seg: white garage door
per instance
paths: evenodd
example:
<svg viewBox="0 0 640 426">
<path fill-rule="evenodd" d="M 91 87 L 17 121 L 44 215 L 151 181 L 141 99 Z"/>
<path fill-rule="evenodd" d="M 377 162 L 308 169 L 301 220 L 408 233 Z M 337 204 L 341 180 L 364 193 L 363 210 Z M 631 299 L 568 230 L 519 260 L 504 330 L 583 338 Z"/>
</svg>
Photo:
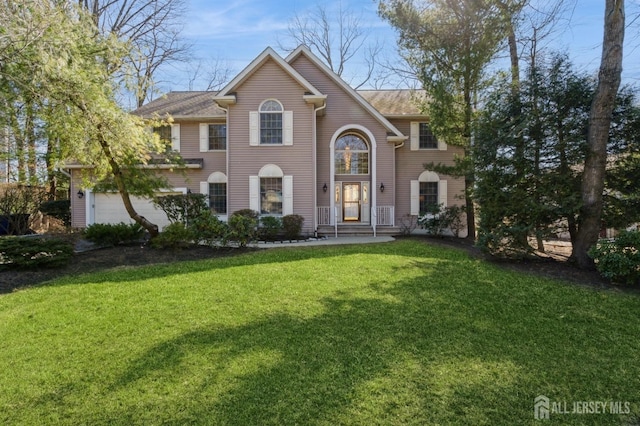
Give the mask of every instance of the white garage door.
<svg viewBox="0 0 640 426">
<path fill-rule="evenodd" d="M 94 193 L 94 223 L 109 223 L 114 224 L 122 222 L 127 223 L 135 222 L 130 217 L 126 210 L 119 194 L 107 193 Z M 158 226 L 160 230 L 170 223 L 165 213 L 160 209 L 156 208 L 152 201 L 149 199 L 131 196 L 131 200 L 136 212 Z M 160 195 L 172 195 L 179 193 L 168 192 L 164 192 Z"/>
</svg>

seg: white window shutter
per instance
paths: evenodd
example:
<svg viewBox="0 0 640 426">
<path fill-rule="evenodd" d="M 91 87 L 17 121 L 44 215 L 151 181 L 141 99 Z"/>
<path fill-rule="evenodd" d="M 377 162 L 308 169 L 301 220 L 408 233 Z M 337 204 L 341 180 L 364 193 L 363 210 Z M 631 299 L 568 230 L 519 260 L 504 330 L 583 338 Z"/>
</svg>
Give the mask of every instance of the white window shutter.
<svg viewBox="0 0 640 426">
<path fill-rule="evenodd" d="M 444 206 L 445 208 L 447 205 L 447 181 L 445 180 L 440 180 L 438 183 L 438 203 Z"/>
<path fill-rule="evenodd" d="M 283 216 L 293 214 L 293 176 L 283 176 L 283 208 L 282 212 Z"/>
<path fill-rule="evenodd" d="M 259 111 L 250 111 L 249 114 L 250 144 L 252 146 L 258 146 L 260 142 L 259 127 Z"/>
<path fill-rule="evenodd" d="M 200 184 L 200 194 L 209 195 L 209 183 L 205 181 L 201 181 Z"/>
<path fill-rule="evenodd" d="M 410 185 L 410 198 L 411 202 L 410 209 L 410 215 L 419 215 L 419 208 L 420 210 L 419 201 L 419 190 L 420 186 L 418 180 L 411 180 Z"/>
<path fill-rule="evenodd" d="M 260 205 L 260 180 L 258 176 L 249 176 L 249 198 L 250 196 L 249 204 L 249 208 L 256 211 L 260 213 L 261 212 Z"/>
<path fill-rule="evenodd" d="M 419 123 L 417 122 L 411 122 L 410 127 L 410 148 L 412 151 L 417 150 L 419 150 Z"/>
<path fill-rule="evenodd" d="M 284 111 L 283 116 L 283 145 L 293 145 L 293 111 Z"/>
<path fill-rule="evenodd" d="M 447 144 L 442 140 L 438 139 L 438 150 L 445 151 L 447 150 Z"/>
<path fill-rule="evenodd" d="M 209 131 L 208 124 L 204 123 L 200 123 L 199 128 L 199 142 L 200 152 L 205 152 L 209 151 Z"/>
<path fill-rule="evenodd" d="M 206 195 L 205 202 L 208 207 L 210 206 L 209 191 L 209 183 L 205 181 L 200 181 L 200 194 Z"/>
<path fill-rule="evenodd" d="M 172 149 L 177 152 L 180 152 L 180 124 L 173 124 L 172 123 L 171 128 Z"/>
</svg>

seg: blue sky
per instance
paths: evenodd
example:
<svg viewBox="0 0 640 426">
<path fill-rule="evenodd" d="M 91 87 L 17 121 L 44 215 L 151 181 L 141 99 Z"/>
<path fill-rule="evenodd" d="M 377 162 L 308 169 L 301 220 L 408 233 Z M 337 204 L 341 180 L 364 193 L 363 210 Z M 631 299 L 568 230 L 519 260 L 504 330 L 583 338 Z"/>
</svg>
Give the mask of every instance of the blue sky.
<svg viewBox="0 0 640 426">
<path fill-rule="evenodd" d="M 317 6 L 319 0 L 229 0 L 225 2 L 214 2 L 210 0 L 187 0 L 188 9 L 183 35 L 193 46 L 195 55 L 204 59 L 218 58 L 237 73 L 269 45 L 277 50 L 278 40 L 285 40 L 287 25 L 296 14 L 303 15 Z M 555 31 L 544 43 L 554 50 L 566 51 L 576 66 L 583 71 L 596 73 L 599 65 L 601 50 L 604 7 L 604 0 L 568 0 L 576 5 L 568 12 Z M 330 11 L 345 8 L 362 15 L 362 21 L 370 30 L 370 37 L 376 38 L 384 44 L 387 58 L 393 56 L 395 49 L 395 34 L 392 28 L 377 16 L 377 2 L 370 0 L 328 0 L 321 3 Z M 640 84 L 640 27 L 636 21 L 627 28 L 623 80 L 629 83 Z M 185 90 L 189 89 L 186 75 L 177 71 L 169 82 L 159 84 L 161 91 L 174 90 Z M 640 9 L 637 3 L 627 1 L 627 22 L 632 21 Z M 362 65 L 355 61 L 350 71 L 355 74 Z M 544 3 L 548 0 L 537 0 Z"/>
</svg>

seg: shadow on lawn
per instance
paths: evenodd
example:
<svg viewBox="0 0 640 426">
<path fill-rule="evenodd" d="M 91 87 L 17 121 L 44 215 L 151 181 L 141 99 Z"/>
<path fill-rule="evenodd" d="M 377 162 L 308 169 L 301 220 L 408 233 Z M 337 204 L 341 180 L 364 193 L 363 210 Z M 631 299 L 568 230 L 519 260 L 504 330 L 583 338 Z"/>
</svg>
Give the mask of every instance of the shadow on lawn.
<svg viewBox="0 0 640 426">
<path fill-rule="evenodd" d="M 464 423 L 464 418 L 473 423 L 504 424 L 519 418 L 532 418 L 533 397 L 545 391 L 549 377 L 545 371 L 562 374 L 553 379 L 560 383 L 582 366 L 561 366 L 560 370 L 548 365 L 550 351 L 560 358 L 582 359 L 590 363 L 589 354 L 573 353 L 581 347 L 566 348 L 549 338 L 549 326 L 554 326 L 556 332 L 571 335 L 573 326 L 561 327 L 545 307 L 551 303 L 541 294 L 540 305 L 525 303 L 517 293 L 507 305 L 502 288 L 495 288 L 490 276 L 481 273 L 464 277 L 474 279 L 478 287 L 462 286 L 455 292 L 457 267 L 451 261 L 416 264 L 425 275 L 399 283 L 374 282 L 370 286 L 377 297 L 365 298 L 342 293 L 325 299 L 323 313 L 310 319 L 284 314 L 274 315 L 243 326 L 227 328 L 202 328 L 157 345 L 129 365 L 110 390 L 116 394 L 123 389 L 145 389 L 145 394 L 159 382 L 175 384 L 178 399 L 165 403 L 183 405 L 183 410 L 174 418 L 157 418 L 157 422 L 230 424 L 328 424 L 395 423 L 399 424 Z M 146 407 L 135 406 L 128 412 L 111 413 L 110 421 L 139 420 Z M 515 320 L 518 316 L 531 317 L 524 323 L 540 325 L 524 332 Z M 488 297 L 485 305 L 478 305 L 478 293 Z M 428 278 L 439 274 L 449 280 L 432 280 Z M 607 355 L 611 348 L 601 348 Z"/>
</svg>

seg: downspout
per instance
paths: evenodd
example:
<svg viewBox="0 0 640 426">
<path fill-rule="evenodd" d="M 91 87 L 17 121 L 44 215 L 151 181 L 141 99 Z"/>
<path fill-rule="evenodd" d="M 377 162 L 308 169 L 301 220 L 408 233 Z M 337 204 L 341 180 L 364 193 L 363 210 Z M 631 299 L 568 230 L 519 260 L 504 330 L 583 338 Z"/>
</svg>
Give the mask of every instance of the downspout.
<svg viewBox="0 0 640 426">
<path fill-rule="evenodd" d="M 322 105 L 318 107 L 313 109 L 313 118 L 312 116 L 313 124 L 312 153 L 313 171 L 313 181 L 315 187 L 313 193 L 313 221 L 314 237 L 317 236 L 318 227 L 317 202 L 317 116 L 318 112 L 326 108 L 326 100 Z"/>
<path fill-rule="evenodd" d="M 218 104 L 218 108 L 222 109 L 225 113 L 226 117 L 225 121 L 226 125 L 225 124 L 226 132 L 225 136 L 226 140 L 226 167 L 225 174 L 227 178 L 227 198 L 226 202 L 227 202 L 226 208 L 227 214 L 226 213 L 227 221 L 230 216 L 229 209 L 229 193 L 230 195 L 229 186 L 229 153 L 230 149 L 229 138 L 229 116 L 228 107 L 225 108 Z"/>
</svg>

